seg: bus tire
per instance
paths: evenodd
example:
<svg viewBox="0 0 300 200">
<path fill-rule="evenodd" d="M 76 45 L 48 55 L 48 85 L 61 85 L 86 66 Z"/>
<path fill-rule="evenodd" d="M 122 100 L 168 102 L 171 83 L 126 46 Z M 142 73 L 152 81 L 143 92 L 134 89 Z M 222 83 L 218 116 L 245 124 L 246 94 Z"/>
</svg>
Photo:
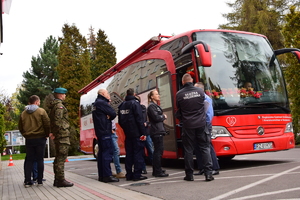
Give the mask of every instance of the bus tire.
<svg viewBox="0 0 300 200">
<path fill-rule="evenodd" d="M 98 159 L 97 158 L 97 157 L 99 149 L 97 140 L 94 140 L 93 145 L 93 152 L 94 158 Z"/>
</svg>

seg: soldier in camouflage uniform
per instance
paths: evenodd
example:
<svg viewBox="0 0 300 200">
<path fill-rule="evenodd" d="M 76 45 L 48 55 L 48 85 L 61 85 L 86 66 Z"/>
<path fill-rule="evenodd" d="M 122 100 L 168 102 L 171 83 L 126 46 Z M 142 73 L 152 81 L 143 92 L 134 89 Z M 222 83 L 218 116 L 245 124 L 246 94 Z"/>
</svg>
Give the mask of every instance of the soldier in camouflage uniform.
<svg viewBox="0 0 300 200">
<path fill-rule="evenodd" d="M 70 135 L 69 128 L 70 127 L 68 119 L 68 111 L 64 105 L 63 101 L 66 97 L 67 89 L 63 88 L 56 88 L 54 91 L 54 95 L 55 99 L 51 102 L 50 107 L 50 112 L 49 116 L 51 121 L 51 131 L 50 138 L 54 139 L 55 147 L 56 154 L 53 167 L 55 176 L 55 178 L 53 186 L 60 187 L 72 187 L 74 184 L 65 180 L 64 171 L 64 164 L 67 158 L 70 144 L 70 138 L 69 140 Z"/>
</svg>

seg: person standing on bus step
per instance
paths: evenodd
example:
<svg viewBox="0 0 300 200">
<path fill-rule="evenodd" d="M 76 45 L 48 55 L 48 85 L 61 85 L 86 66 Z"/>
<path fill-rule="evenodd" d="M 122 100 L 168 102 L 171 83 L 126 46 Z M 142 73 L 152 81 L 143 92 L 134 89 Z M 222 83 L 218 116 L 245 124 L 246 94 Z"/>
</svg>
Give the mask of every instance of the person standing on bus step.
<svg viewBox="0 0 300 200">
<path fill-rule="evenodd" d="M 147 119 L 147 109 L 145 105 L 141 104 L 141 98 L 138 96 L 136 96 L 137 99 L 140 103 L 142 111 L 144 124 L 146 132 L 146 142 L 145 144 L 147 151 L 149 161 L 152 165 L 153 157 L 153 152 L 154 152 L 152 139 L 151 138 L 149 134 L 149 121 Z M 145 159 L 144 166 L 142 172 L 142 174 L 147 174 L 146 165 L 146 161 Z"/>
<path fill-rule="evenodd" d="M 148 100 L 149 104 L 147 110 L 147 114 L 149 119 L 150 125 L 150 133 L 154 146 L 153 161 L 152 165 L 153 169 L 153 171 L 152 175 L 156 177 L 165 177 L 169 176 L 169 174 L 165 174 L 165 170 L 162 170 L 161 165 L 161 159 L 164 151 L 163 138 L 166 133 L 163 122 L 167 117 L 163 112 L 163 111 L 159 105 L 157 104 L 160 99 L 160 95 L 158 94 L 157 90 L 152 90 L 148 95 Z"/>
<path fill-rule="evenodd" d="M 64 101 L 66 97 L 67 89 L 63 88 L 56 88 L 54 91 L 54 95 L 55 99 L 51 102 L 49 107 L 50 109 L 51 133 L 50 136 L 54 141 L 55 145 L 55 153 L 56 151 L 55 159 L 53 164 L 53 168 L 55 176 L 54 182 L 53 186 L 60 187 L 72 187 L 74 184 L 65 180 L 64 165 L 68 155 L 68 151 L 70 146 L 70 130 L 69 132 L 70 126 L 68 116 L 68 112 L 64 104 Z"/>
<path fill-rule="evenodd" d="M 99 151 L 98 152 L 97 158 L 98 176 L 98 180 L 105 183 L 110 182 L 117 182 L 120 180 L 112 175 L 110 163 L 113 157 L 113 150 L 114 150 L 112 138 L 112 121 L 116 116 L 115 110 L 111 106 L 109 103 L 110 99 L 110 95 L 106 89 L 98 89 L 98 95 L 95 102 L 94 102 L 92 114 L 95 132 L 96 133 Z"/>
<path fill-rule="evenodd" d="M 147 177 L 141 175 L 144 163 L 144 150 L 145 146 L 146 134 L 143 118 L 141 107 L 139 101 L 135 98 L 133 89 L 129 88 L 127 91 L 127 95 L 124 102 L 119 105 L 118 116 L 119 123 L 123 130 L 125 134 L 125 146 L 126 156 L 125 160 L 126 178 L 127 181 L 131 180 L 136 181 L 147 179 Z"/>
<path fill-rule="evenodd" d="M 205 132 L 206 122 L 206 114 L 204 110 L 204 97 L 205 99 L 204 91 L 201 89 L 193 86 L 193 80 L 190 74 L 183 74 L 182 80 L 183 88 L 177 92 L 176 97 L 177 110 L 176 117 L 181 120 L 182 126 L 182 141 L 184 149 L 185 171 L 186 177 L 185 175 L 184 180 L 189 181 L 194 181 L 193 175 L 194 167 L 193 155 L 194 147 L 196 144 L 200 150 L 202 156 L 205 178 L 206 181 L 211 181 L 215 179 L 212 175 L 212 162 L 210 154 L 210 134 Z"/>
<path fill-rule="evenodd" d="M 211 136 L 212 126 L 212 121 L 214 114 L 212 103 L 212 100 L 208 95 L 204 94 L 205 96 L 205 104 L 206 120 L 207 132 L 208 130 Z M 218 161 L 213 145 L 210 142 L 210 152 L 212 160 L 213 168 L 212 166 L 213 172 L 212 170 L 212 175 L 218 175 L 220 167 Z M 194 175 L 200 175 L 204 174 L 204 171 L 202 163 L 202 157 L 200 153 L 200 150 L 196 144 L 195 146 L 195 152 L 197 160 L 197 163 L 199 171 L 198 173 L 194 173 Z M 198 82 L 193 86 L 198 87 L 204 90 L 204 85 L 202 82 Z"/>
<path fill-rule="evenodd" d="M 116 133 L 116 125 L 114 120 L 112 120 L 112 133 L 113 155 L 113 161 L 115 166 L 116 172 L 116 174 L 114 176 L 117 178 L 126 178 L 125 174 L 122 171 L 122 167 L 121 169 L 119 154 L 120 156 L 120 150 L 118 144 L 118 135 Z"/>
<path fill-rule="evenodd" d="M 40 102 L 40 98 L 36 95 L 32 95 L 29 99 L 29 104 L 22 113 L 19 120 L 18 127 L 21 134 L 25 137 L 26 143 L 26 157 L 24 171 L 25 169 L 25 179 L 24 184 L 26 188 L 32 186 L 31 175 L 33 167 L 34 162 L 37 162 L 38 178 L 37 176 L 38 185 L 41 186 L 43 185 L 44 163 L 44 155 L 45 151 L 46 139 L 50 133 L 50 120 L 47 113 L 43 108 L 39 108 Z"/>
</svg>

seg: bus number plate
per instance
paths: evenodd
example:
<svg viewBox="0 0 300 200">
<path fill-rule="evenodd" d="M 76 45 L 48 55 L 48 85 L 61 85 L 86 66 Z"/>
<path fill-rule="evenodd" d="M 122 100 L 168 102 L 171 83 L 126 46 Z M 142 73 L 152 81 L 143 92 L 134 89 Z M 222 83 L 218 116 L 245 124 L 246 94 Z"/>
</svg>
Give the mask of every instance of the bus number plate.
<svg viewBox="0 0 300 200">
<path fill-rule="evenodd" d="M 269 143 L 258 143 L 254 144 L 254 150 L 259 150 L 268 149 L 272 149 L 273 147 L 273 143 L 271 142 L 267 142 Z"/>
</svg>

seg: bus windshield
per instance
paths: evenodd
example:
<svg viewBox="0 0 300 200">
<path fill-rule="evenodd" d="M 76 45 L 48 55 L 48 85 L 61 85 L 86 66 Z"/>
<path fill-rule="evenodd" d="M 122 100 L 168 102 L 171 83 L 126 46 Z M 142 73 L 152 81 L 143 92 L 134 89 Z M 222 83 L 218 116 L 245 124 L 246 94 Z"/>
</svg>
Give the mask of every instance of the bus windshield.
<svg viewBox="0 0 300 200">
<path fill-rule="evenodd" d="M 254 35 L 230 32 L 196 32 L 193 36 L 194 41 L 200 40 L 210 45 L 212 56 L 212 67 L 205 67 L 199 66 L 199 75 L 200 81 L 203 81 L 205 85 L 205 91 L 213 100 L 213 104 L 216 114 L 246 114 L 267 112 L 266 113 L 278 112 L 289 113 L 288 101 L 282 72 L 277 59 L 274 59 L 274 53 L 267 39 L 258 35 Z M 267 109 L 260 109 L 263 105 Z"/>
</svg>

